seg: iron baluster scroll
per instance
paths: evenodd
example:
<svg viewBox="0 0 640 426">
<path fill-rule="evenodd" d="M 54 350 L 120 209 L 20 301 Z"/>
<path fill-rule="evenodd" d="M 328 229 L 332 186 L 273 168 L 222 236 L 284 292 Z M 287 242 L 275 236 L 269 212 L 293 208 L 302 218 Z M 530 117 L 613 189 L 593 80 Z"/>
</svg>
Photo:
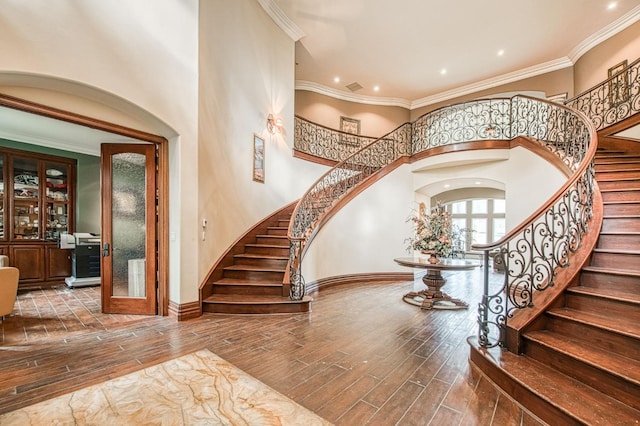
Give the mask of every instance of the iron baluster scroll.
<svg viewBox="0 0 640 426">
<path fill-rule="evenodd" d="M 324 214 L 340 199 L 359 184 L 378 171 L 402 157 L 410 155 L 411 125 L 407 123 L 379 139 L 375 140 L 340 162 L 316 181 L 308 191 L 301 198 L 294 211 L 288 228 L 288 237 L 290 241 L 289 278 L 291 286 L 290 297 L 294 300 L 299 300 L 305 296 L 305 286 L 302 271 L 302 259 L 306 248 L 321 223 Z M 296 121 L 304 124 L 303 120 Z M 318 125 L 316 130 L 322 128 Z"/>
<path fill-rule="evenodd" d="M 640 58 L 627 67 L 598 85 L 565 102 L 566 105 L 582 112 L 592 120 L 598 130 L 606 128 L 640 112 Z"/>
<path fill-rule="evenodd" d="M 594 170 L 593 159 L 596 147 L 596 128 L 583 114 L 565 107 L 523 97 L 513 97 L 512 102 L 512 134 L 532 138 L 558 157 L 568 166 L 572 173 L 567 182 L 549 203 L 544 204 L 549 208 L 539 210 L 531 217 L 495 243 L 483 245 L 472 245 L 473 249 L 484 251 L 485 269 L 491 252 L 496 261 L 504 265 L 504 279 L 501 285 L 490 289 L 487 268 L 485 273 L 483 298 L 478 308 L 479 342 L 481 346 L 491 347 L 505 344 L 507 323 L 517 310 L 532 306 L 537 293 L 553 286 L 558 270 L 569 266 L 572 253 L 576 252 L 588 230 L 593 213 Z"/>
<path fill-rule="evenodd" d="M 329 128 L 309 121 L 296 115 L 294 127 L 294 147 L 297 151 L 301 152 L 325 159 L 339 162 L 354 154 L 362 148 L 377 140 L 377 138 L 373 137 L 356 135 Z"/>
</svg>

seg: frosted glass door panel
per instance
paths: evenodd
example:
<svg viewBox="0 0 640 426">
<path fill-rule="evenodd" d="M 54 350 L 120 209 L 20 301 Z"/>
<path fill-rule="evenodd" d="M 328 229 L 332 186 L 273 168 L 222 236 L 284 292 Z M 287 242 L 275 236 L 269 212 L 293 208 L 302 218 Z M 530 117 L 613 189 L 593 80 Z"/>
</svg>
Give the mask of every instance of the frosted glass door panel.
<svg viewBox="0 0 640 426">
<path fill-rule="evenodd" d="M 147 201 L 145 187 L 146 178 L 145 155 L 134 153 L 120 153 L 112 156 L 112 230 L 113 296 L 134 297 L 146 297 L 146 275 L 145 271 L 146 231 L 145 209 Z"/>
</svg>

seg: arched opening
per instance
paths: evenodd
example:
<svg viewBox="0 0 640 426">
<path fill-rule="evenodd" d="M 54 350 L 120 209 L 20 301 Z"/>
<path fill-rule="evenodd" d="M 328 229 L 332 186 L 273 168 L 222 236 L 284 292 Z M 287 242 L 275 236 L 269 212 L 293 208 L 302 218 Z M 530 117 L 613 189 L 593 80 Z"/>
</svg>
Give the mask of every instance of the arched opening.
<svg viewBox="0 0 640 426">
<path fill-rule="evenodd" d="M 49 142 L 55 147 L 54 137 L 47 138 L 37 133 L 43 129 L 35 123 L 46 119 L 48 123 L 55 122 L 72 133 L 71 129 L 84 129 L 85 132 L 81 138 L 85 144 L 81 147 L 69 145 L 63 149 L 79 152 L 90 152 L 99 149 L 99 141 L 104 141 L 106 137 L 112 143 L 148 143 L 157 146 L 157 211 L 155 227 L 157 231 L 157 302 L 155 311 L 160 315 L 167 315 L 169 303 L 169 183 L 170 168 L 169 163 L 169 140 L 176 144 L 177 137 L 176 132 L 151 114 L 121 98 L 92 87 L 50 77 L 5 73 L 0 75 L 0 109 L 5 112 L 22 115 L 22 127 L 15 127 L 9 130 L 14 139 L 20 139 L 24 142 L 45 146 Z M 101 119 L 75 112 L 87 105 L 91 105 L 90 111 L 97 111 L 96 116 L 109 118 Z M 14 94 L 28 94 L 29 100 Z M 95 146 L 91 146 L 91 136 L 95 136 Z M 16 124 L 21 120 L 12 120 Z"/>
</svg>

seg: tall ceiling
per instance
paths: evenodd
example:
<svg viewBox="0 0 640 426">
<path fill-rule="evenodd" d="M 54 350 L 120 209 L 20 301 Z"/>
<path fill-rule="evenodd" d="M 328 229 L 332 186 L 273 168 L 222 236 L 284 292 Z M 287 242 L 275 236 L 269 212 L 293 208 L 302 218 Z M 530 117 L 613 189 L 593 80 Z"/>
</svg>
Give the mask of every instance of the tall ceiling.
<svg viewBox="0 0 640 426">
<path fill-rule="evenodd" d="M 296 40 L 296 87 L 350 99 L 416 107 L 454 97 L 466 89 L 470 92 L 518 79 L 570 66 L 586 51 L 640 19 L 640 0 L 630 0 L 440 0 L 258 0 L 279 25 Z M 363 88 L 353 92 L 345 86 L 356 82 Z"/>
</svg>

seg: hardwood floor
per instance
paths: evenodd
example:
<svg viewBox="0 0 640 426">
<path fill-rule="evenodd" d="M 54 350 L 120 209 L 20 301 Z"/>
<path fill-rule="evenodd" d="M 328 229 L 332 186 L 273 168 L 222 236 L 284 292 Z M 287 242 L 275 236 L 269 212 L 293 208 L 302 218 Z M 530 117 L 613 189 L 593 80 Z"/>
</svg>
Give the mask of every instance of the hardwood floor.
<svg viewBox="0 0 640 426">
<path fill-rule="evenodd" d="M 465 338 L 476 333 L 475 315 L 482 281 L 482 270 L 448 273 L 444 290 L 469 302 L 469 310 L 439 310 L 425 311 L 401 301 L 402 295 L 414 289 L 414 282 L 402 282 L 344 285 L 323 289 L 315 295 L 311 313 L 236 316 L 208 313 L 197 319 L 179 322 L 172 318 L 107 315 L 99 314 L 99 288 L 77 289 L 60 288 L 20 294 L 16 311 L 3 322 L 0 352 L 0 412 L 5 412 L 132 372 L 200 349 L 206 348 L 278 391 L 335 424 L 354 425 L 536 425 L 541 423 L 525 412 L 507 396 L 499 391 L 468 363 L 469 347 Z"/>
</svg>

